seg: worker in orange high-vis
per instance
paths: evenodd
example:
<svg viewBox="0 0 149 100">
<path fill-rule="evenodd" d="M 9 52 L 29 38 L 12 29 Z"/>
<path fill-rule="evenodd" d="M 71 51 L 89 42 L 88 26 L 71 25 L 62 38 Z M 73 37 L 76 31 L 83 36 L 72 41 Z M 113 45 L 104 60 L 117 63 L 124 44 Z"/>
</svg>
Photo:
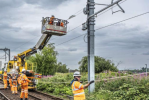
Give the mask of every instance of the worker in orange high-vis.
<svg viewBox="0 0 149 100">
<path fill-rule="evenodd" d="M 5 68 L 3 76 L 4 88 L 6 91 L 7 87 L 7 72 Z"/>
<path fill-rule="evenodd" d="M 18 88 L 19 89 L 21 89 L 21 77 L 19 73 L 17 80 L 19 85 Z"/>
<path fill-rule="evenodd" d="M 24 94 L 25 96 L 25 100 L 28 100 L 28 83 L 31 82 L 27 77 L 26 74 L 26 70 L 24 69 L 22 69 L 22 73 L 20 77 L 21 77 L 21 83 L 20 81 L 21 85 L 20 83 L 21 87 L 21 91 L 20 100 L 23 100 Z"/>
<path fill-rule="evenodd" d="M 12 94 L 17 94 L 17 78 L 16 73 L 13 73 L 12 76 Z"/>
<path fill-rule="evenodd" d="M 10 89 L 12 92 L 12 75 L 10 73 L 9 78 L 9 83 Z"/>
<path fill-rule="evenodd" d="M 64 27 L 64 23 L 62 21 L 60 25 L 62 27 Z"/>
<path fill-rule="evenodd" d="M 21 77 L 22 76 L 18 75 L 18 80 L 17 78 L 18 84 L 21 84 Z"/>
<path fill-rule="evenodd" d="M 53 23 L 55 16 L 53 14 L 50 18 L 49 24 L 52 25 L 53 25 Z"/>
<path fill-rule="evenodd" d="M 81 77 L 80 72 L 76 71 L 75 73 L 74 71 L 74 76 L 73 74 L 74 78 L 71 82 L 71 85 L 74 97 L 74 100 L 85 100 L 85 96 L 84 89 L 88 87 L 90 84 L 94 83 L 94 81 L 92 81 L 85 85 L 83 85 L 80 83 L 80 79 Z"/>
</svg>

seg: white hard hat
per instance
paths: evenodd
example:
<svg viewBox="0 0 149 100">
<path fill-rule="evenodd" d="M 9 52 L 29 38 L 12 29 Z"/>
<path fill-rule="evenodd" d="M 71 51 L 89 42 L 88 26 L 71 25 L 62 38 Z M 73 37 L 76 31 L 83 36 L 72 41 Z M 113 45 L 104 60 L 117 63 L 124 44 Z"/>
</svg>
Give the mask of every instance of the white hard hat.
<svg viewBox="0 0 149 100">
<path fill-rule="evenodd" d="M 81 73 L 77 71 L 75 72 L 74 72 L 73 76 L 82 76 L 79 74 Z"/>
<path fill-rule="evenodd" d="M 5 68 L 4 71 L 7 71 Z"/>
<path fill-rule="evenodd" d="M 19 66 L 16 66 L 17 71 L 19 68 Z"/>
<path fill-rule="evenodd" d="M 12 69 L 12 74 L 15 74 L 15 69 Z"/>
<path fill-rule="evenodd" d="M 26 71 L 23 67 L 22 72 L 25 71 Z"/>
</svg>

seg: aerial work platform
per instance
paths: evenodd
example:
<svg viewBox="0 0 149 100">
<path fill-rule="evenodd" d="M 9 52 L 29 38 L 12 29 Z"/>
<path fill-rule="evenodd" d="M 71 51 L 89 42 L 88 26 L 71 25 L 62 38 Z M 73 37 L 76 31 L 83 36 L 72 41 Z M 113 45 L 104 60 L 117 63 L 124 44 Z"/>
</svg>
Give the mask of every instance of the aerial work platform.
<svg viewBox="0 0 149 100">
<path fill-rule="evenodd" d="M 56 35 L 59 36 L 66 35 L 67 31 L 67 26 L 68 22 L 69 21 L 60 19 L 56 18 L 53 18 L 52 23 L 51 25 L 50 22 L 50 17 L 46 17 L 45 19 L 43 16 L 42 20 L 42 24 L 41 33 L 44 34 Z M 63 26 L 59 25 L 62 23 L 63 23 Z"/>
</svg>

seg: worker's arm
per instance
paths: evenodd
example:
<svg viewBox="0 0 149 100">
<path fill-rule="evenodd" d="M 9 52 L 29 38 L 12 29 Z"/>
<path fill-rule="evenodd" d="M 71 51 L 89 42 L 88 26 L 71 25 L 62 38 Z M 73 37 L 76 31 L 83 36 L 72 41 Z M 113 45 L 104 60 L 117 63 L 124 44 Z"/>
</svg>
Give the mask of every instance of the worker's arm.
<svg viewBox="0 0 149 100">
<path fill-rule="evenodd" d="M 31 82 L 25 75 L 24 79 L 25 81 L 30 82 Z"/>
<path fill-rule="evenodd" d="M 90 84 L 89 83 L 88 84 L 84 85 L 83 89 L 84 87 L 84 89 L 88 87 Z"/>
<path fill-rule="evenodd" d="M 90 84 L 94 83 L 94 81 L 90 81 L 88 84 L 84 85 L 83 89 L 84 87 L 84 89 L 88 87 Z"/>
</svg>

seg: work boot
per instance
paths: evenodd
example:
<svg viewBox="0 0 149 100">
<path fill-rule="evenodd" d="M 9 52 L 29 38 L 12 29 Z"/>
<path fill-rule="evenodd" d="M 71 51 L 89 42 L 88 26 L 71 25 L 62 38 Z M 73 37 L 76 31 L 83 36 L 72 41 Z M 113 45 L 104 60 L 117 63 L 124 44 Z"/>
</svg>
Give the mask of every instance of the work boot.
<svg viewBox="0 0 149 100">
<path fill-rule="evenodd" d="M 23 98 L 20 98 L 20 100 L 23 100 Z"/>
<path fill-rule="evenodd" d="M 25 98 L 25 100 L 28 100 L 28 98 Z"/>
</svg>

